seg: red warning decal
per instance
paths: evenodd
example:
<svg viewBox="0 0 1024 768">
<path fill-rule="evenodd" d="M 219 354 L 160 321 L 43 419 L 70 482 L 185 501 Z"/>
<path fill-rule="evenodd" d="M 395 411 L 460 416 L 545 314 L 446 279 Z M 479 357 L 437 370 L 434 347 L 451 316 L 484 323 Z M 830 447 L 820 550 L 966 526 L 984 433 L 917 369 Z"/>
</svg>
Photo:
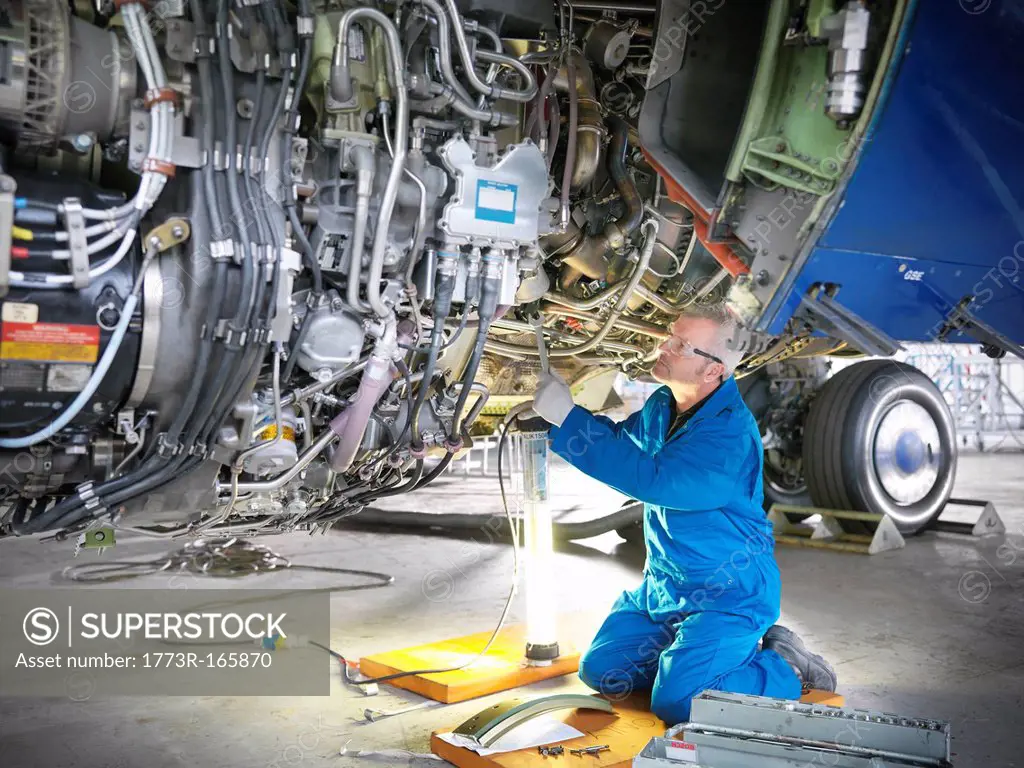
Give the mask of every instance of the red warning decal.
<svg viewBox="0 0 1024 768">
<path fill-rule="evenodd" d="M 99 326 L 44 323 L 20 323 L 4 322 L 0 334 L 0 359 L 46 362 L 95 363 L 98 358 L 100 338 Z"/>
</svg>

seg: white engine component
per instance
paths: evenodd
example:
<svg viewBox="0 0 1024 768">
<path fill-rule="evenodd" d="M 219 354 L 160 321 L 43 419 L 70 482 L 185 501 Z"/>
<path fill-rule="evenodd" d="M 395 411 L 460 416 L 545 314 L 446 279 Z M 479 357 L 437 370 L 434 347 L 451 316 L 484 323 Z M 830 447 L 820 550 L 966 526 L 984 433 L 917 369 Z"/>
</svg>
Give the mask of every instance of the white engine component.
<svg viewBox="0 0 1024 768">
<path fill-rule="evenodd" d="M 456 136 L 443 145 L 438 152 L 445 166 L 455 181 L 455 190 L 443 211 L 439 226 L 451 243 L 507 249 L 536 245 L 540 236 L 551 231 L 550 223 L 542 205 L 548 193 L 548 174 L 544 155 L 534 143 L 528 140 L 509 146 L 503 156 L 491 167 L 481 166 L 476 163 L 477 154 L 462 136 Z"/>
</svg>

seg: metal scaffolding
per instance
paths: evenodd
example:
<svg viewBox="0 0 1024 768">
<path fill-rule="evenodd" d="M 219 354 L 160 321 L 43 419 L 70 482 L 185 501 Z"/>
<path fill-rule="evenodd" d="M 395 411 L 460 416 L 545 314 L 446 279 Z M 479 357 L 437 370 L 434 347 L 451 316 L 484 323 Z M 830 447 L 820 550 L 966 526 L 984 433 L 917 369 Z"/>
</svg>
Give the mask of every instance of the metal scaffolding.
<svg viewBox="0 0 1024 768">
<path fill-rule="evenodd" d="M 942 392 L 952 412 L 960 446 L 973 448 L 981 451 L 1024 450 L 1024 360 L 1010 356 L 1000 359 L 992 359 L 983 354 L 978 345 L 912 344 L 901 357 L 903 361 L 920 369 L 933 380 Z"/>
</svg>

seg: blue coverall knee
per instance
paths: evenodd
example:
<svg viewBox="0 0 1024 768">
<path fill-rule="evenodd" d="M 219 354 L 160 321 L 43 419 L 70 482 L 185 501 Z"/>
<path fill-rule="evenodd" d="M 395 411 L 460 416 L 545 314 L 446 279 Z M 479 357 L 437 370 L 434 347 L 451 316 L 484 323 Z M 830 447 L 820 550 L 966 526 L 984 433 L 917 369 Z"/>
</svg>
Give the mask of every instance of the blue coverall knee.
<svg viewBox="0 0 1024 768">
<path fill-rule="evenodd" d="M 676 406 L 668 387 L 656 391 L 641 410 L 620 424 L 576 406 L 551 434 L 553 450 L 584 473 L 645 504 L 644 523 L 647 558 L 641 587 L 620 597 L 581 663 L 580 676 L 588 685 L 614 698 L 635 690 L 651 690 L 653 712 L 672 724 L 689 718 L 690 698 L 707 689 L 798 699 L 801 685 L 793 669 L 773 651 L 758 652 L 758 641 L 779 615 L 781 589 L 771 529 L 762 507 L 763 455 L 759 430 L 731 377 L 704 401 L 679 430 L 669 433 Z"/>
<path fill-rule="evenodd" d="M 638 605 L 633 593 L 627 592 L 619 600 L 581 660 L 579 674 L 584 683 L 616 701 L 634 692 L 650 691 L 652 712 L 669 725 L 689 720 L 691 698 L 708 689 L 794 699 L 800 696 L 800 684 L 789 664 L 773 651 L 756 649 L 764 630 L 761 626 L 752 629 L 748 619 L 734 615 L 706 612 L 687 615 L 680 620 L 670 619 L 655 621 Z"/>
</svg>

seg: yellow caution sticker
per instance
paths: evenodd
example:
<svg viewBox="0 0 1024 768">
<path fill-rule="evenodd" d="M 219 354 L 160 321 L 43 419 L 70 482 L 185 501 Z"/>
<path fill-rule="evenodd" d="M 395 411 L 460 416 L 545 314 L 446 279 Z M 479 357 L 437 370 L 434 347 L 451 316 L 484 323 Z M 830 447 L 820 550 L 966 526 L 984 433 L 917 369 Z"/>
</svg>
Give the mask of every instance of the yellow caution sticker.
<svg viewBox="0 0 1024 768">
<path fill-rule="evenodd" d="M 276 424 L 272 424 L 265 428 L 258 433 L 257 438 L 260 441 L 268 441 L 274 439 L 277 434 L 277 428 Z M 295 443 L 296 435 L 294 428 L 285 425 L 282 430 L 282 439 Z"/>
<path fill-rule="evenodd" d="M 45 323 L 31 323 L 9 322 L 4 320 L 0 334 L 0 360 L 16 360 L 40 362 L 77 363 L 96 363 L 99 354 L 100 330 L 98 326 Z"/>
</svg>

